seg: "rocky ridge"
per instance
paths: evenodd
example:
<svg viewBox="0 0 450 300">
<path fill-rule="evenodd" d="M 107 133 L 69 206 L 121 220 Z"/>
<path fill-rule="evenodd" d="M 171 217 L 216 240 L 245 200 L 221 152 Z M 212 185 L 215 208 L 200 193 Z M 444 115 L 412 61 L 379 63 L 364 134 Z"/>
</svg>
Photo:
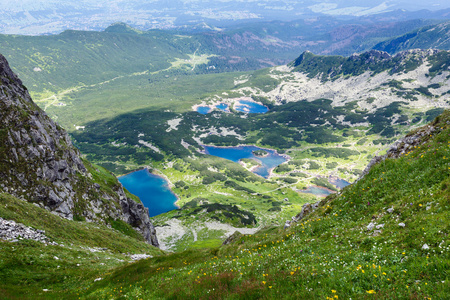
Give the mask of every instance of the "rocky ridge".
<svg viewBox="0 0 450 300">
<path fill-rule="evenodd" d="M 367 174 L 373 166 L 387 159 L 395 159 L 408 153 L 418 146 L 425 145 L 430 137 L 439 132 L 440 129 L 434 125 L 437 121 L 434 122 L 419 128 L 395 142 L 389 149 L 385 155 L 375 156 L 369 163 L 359 178 L 354 183 L 358 182 L 360 180 Z M 324 206 L 329 200 L 326 198 L 314 203 L 305 203 L 302 207 L 301 211 L 295 216 L 290 219 L 292 220 L 286 220 L 284 227 L 285 229 L 289 227 L 293 224 L 301 220 L 313 212 L 319 207 Z M 380 229 L 383 228 L 384 224 L 380 224 L 370 223 L 366 229 L 370 231 L 376 228 L 374 232 L 375 235 L 380 233 Z M 393 213 L 393 208 L 387 208 L 386 213 Z M 405 227 L 405 223 L 399 223 L 399 226 Z M 430 209 L 427 206 L 426 210 Z"/>
<path fill-rule="evenodd" d="M 372 113 L 395 102 L 400 102 L 404 105 L 414 109 L 433 108 L 449 108 L 450 96 L 448 92 L 450 85 L 450 71 L 447 65 L 449 51 L 437 50 L 416 50 L 403 51 L 393 56 L 385 52 L 373 50 L 365 53 L 355 54 L 348 58 L 339 56 L 323 56 L 315 55 L 310 52 L 305 52 L 291 64 L 272 68 L 268 75 L 278 83 L 273 89 L 267 90 L 251 84 L 242 84 L 232 91 L 247 96 L 265 97 L 279 106 L 287 102 L 312 101 L 323 98 L 331 100 L 333 106 L 340 107 L 352 102 L 357 103 L 358 109 Z M 216 95 L 213 101 L 228 101 L 221 95 Z"/>
<path fill-rule="evenodd" d="M 95 182 L 85 164 L 90 164 L 81 160 L 79 151 L 74 147 L 66 131 L 50 119 L 32 100 L 26 88 L 18 77 L 13 73 L 4 57 L 0 54 L 0 191 L 7 193 L 36 204 L 64 218 L 108 223 L 112 220 L 121 220 L 129 224 L 142 234 L 145 239 L 154 246 L 158 246 L 155 230 L 148 216 L 148 210 L 141 204 L 127 197 L 120 183 L 116 181 L 113 186 L 105 187 Z"/>
<path fill-rule="evenodd" d="M 429 124 L 416 130 L 404 137 L 394 143 L 390 148 L 385 155 L 379 156 L 375 156 L 369 163 L 361 175 L 357 180 L 358 181 L 362 178 L 369 172 L 373 165 L 377 164 L 389 158 L 397 158 L 411 151 L 416 147 L 427 143 L 427 138 L 429 137 L 438 130 L 433 124 Z"/>
</svg>

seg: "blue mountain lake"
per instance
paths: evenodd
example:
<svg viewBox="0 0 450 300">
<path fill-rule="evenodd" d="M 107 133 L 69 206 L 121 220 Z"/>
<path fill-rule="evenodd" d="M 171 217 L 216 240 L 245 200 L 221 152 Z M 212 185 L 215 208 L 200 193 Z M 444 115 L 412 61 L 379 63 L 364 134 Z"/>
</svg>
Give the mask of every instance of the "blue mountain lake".
<svg viewBox="0 0 450 300">
<path fill-rule="evenodd" d="M 334 185 L 338 188 L 341 189 L 351 184 L 351 183 L 343 179 L 333 177 L 329 179 L 329 182 Z"/>
<path fill-rule="evenodd" d="M 178 208 L 175 204 L 177 197 L 170 189 L 166 180 L 159 176 L 152 174 L 146 169 L 142 169 L 120 177 L 118 179 L 127 190 L 140 198 L 144 206 L 148 208 L 150 217 L 158 215 Z"/>
<path fill-rule="evenodd" d="M 198 112 L 201 114 L 208 114 L 211 110 L 212 109 L 208 106 L 198 106 L 196 110 Z"/>
<path fill-rule="evenodd" d="M 229 110 L 229 106 L 225 103 L 221 103 L 215 106 L 215 107 L 220 110 L 224 111 L 228 111 Z"/>
<path fill-rule="evenodd" d="M 268 107 L 267 107 L 263 105 L 252 101 L 244 100 L 239 100 L 234 106 L 235 110 L 247 113 L 265 113 L 269 111 Z"/>
<path fill-rule="evenodd" d="M 261 162 L 263 165 L 254 170 L 254 173 L 263 177 L 268 178 L 270 170 L 274 168 L 287 160 L 285 157 L 279 154 L 274 150 L 260 148 L 255 146 L 222 147 L 208 146 L 203 146 L 206 154 L 216 156 L 230 160 L 235 162 L 239 162 L 239 160 L 244 158 L 255 159 Z M 251 152 L 257 150 L 262 150 L 266 151 L 269 155 L 262 157 L 257 157 Z"/>
<path fill-rule="evenodd" d="M 317 186 L 309 186 L 308 188 L 300 192 L 305 193 L 307 193 L 322 197 L 325 197 L 333 193 L 332 191 L 326 188 Z"/>
</svg>

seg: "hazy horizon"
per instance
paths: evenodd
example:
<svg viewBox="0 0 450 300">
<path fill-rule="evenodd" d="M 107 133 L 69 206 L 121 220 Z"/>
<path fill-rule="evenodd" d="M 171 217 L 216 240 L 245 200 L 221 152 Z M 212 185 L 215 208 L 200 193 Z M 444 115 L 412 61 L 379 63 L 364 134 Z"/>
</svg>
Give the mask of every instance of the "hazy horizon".
<svg viewBox="0 0 450 300">
<path fill-rule="evenodd" d="M 432 12 L 450 8 L 450 0 L 432 0 L 431 2 L 398 0 L 394 1 L 370 0 L 334 0 L 328 1 L 306 0 L 301 1 L 285 0 L 274 1 L 270 0 L 121 0 L 108 1 L 104 0 L 21 0 L 18 4 L 17 0 L 0 0 L 2 11 L 0 18 L 0 33 L 33 35 L 58 33 L 67 29 L 86 30 L 101 30 L 116 22 L 123 22 L 139 29 L 146 30 L 154 28 L 167 29 L 196 24 L 204 22 L 216 26 L 226 26 L 232 23 L 240 23 L 257 20 L 277 20 L 284 21 L 321 16 L 355 18 L 381 14 L 399 10 L 410 12 L 416 18 L 429 18 L 424 11 L 416 16 L 412 13 L 423 9 Z M 448 18 L 448 13 L 441 15 L 431 18 Z"/>
</svg>

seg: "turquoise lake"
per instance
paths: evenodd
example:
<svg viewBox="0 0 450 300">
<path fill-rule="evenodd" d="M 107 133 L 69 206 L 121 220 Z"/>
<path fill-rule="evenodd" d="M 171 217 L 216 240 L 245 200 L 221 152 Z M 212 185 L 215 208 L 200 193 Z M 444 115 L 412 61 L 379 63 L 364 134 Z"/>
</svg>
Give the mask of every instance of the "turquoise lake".
<svg viewBox="0 0 450 300">
<path fill-rule="evenodd" d="M 325 197 L 331 194 L 333 192 L 329 190 L 329 189 L 317 186 L 310 186 L 305 190 L 301 191 L 303 193 L 307 193 L 317 195 L 315 196 Z"/>
<path fill-rule="evenodd" d="M 274 150 L 260 148 L 255 146 L 222 147 L 208 146 L 203 146 L 206 154 L 212 155 L 227 159 L 235 162 L 239 162 L 239 160 L 244 158 L 255 159 L 261 162 L 262 165 L 252 172 L 267 179 L 271 169 L 274 168 L 287 160 L 285 157 L 279 154 Z M 262 150 L 267 151 L 268 155 L 264 157 L 257 157 L 251 152 L 257 150 Z"/>
<path fill-rule="evenodd" d="M 351 183 L 343 179 L 337 178 L 331 178 L 330 177 L 329 182 L 334 185 L 338 188 L 341 189 L 351 184 Z"/>
<path fill-rule="evenodd" d="M 268 107 L 267 107 L 263 105 L 252 101 L 244 100 L 239 100 L 234 106 L 235 110 L 247 113 L 265 113 L 269 111 Z"/>
<path fill-rule="evenodd" d="M 261 104 L 252 101 L 246 100 L 240 100 L 234 104 L 234 109 L 237 111 L 248 113 L 265 113 L 269 111 L 269 108 Z M 206 106 L 208 105 L 198 106 L 195 110 L 200 113 L 205 115 L 213 111 L 214 108 L 218 109 L 222 111 L 229 112 L 229 105 L 225 103 L 221 103 L 214 106 Z"/>
<path fill-rule="evenodd" d="M 200 113 L 201 114 L 208 114 L 211 110 L 212 109 L 208 106 L 200 106 L 198 107 L 197 107 L 196 111 Z"/>
<path fill-rule="evenodd" d="M 225 103 L 221 103 L 215 106 L 215 107 L 220 110 L 225 111 L 229 111 L 229 106 Z"/>
<path fill-rule="evenodd" d="M 158 215 L 178 208 L 175 204 L 177 197 L 170 189 L 166 180 L 159 176 L 152 174 L 146 169 L 142 169 L 120 177 L 118 179 L 127 190 L 140 198 L 144 206 L 148 208 L 150 217 Z"/>
</svg>

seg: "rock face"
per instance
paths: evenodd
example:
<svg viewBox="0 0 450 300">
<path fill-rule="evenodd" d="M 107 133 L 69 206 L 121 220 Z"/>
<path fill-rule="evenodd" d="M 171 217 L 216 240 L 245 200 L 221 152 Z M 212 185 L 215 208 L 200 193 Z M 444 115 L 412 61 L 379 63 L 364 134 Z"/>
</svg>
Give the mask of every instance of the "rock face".
<svg viewBox="0 0 450 300">
<path fill-rule="evenodd" d="M 374 165 L 383 161 L 388 158 L 397 158 L 405 154 L 412 149 L 417 146 L 425 144 L 427 141 L 427 137 L 437 130 L 432 124 L 425 126 L 397 141 L 392 145 L 385 155 L 381 156 L 375 156 L 369 163 L 361 175 L 357 180 L 358 181 L 366 175 Z"/>
<path fill-rule="evenodd" d="M 103 223 L 107 223 L 112 220 L 122 220 L 131 225 L 143 235 L 146 240 L 154 246 L 158 246 L 155 230 L 149 219 L 148 210 L 141 204 L 129 199 L 118 181 L 108 188 L 102 187 L 93 181 L 92 176 L 86 167 L 90 163 L 82 161 L 79 151 L 73 146 L 67 133 L 47 116 L 32 100 L 26 88 L 18 77 L 13 73 L 4 57 L 0 54 L 0 190 L 38 205 L 62 217 L 69 219 L 81 219 Z"/>
<path fill-rule="evenodd" d="M 285 222 L 284 229 L 290 227 L 292 223 L 295 223 L 301 220 L 313 212 L 320 206 L 321 206 L 325 203 L 325 199 L 321 200 L 314 203 L 305 203 L 302 207 L 301 211 L 295 216 Z"/>
</svg>

